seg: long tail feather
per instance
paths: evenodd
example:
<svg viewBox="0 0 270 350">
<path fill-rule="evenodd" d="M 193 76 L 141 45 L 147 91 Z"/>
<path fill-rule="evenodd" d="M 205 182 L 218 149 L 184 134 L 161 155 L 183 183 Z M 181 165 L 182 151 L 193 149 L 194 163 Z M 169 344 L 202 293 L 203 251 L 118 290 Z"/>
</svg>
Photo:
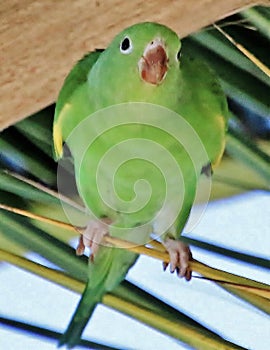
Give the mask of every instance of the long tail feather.
<svg viewBox="0 0 270 350">
<path fill-rule="evenodd" d="M 60 339 L 59 346 L 65 345 L 70 349 L 79 343 L 82 334 L 95 309 L 96 305 L 100 302 L 104 294 L 114 289 L 124 278 L 129 268 L 135 261 L 138 255 L 127 251 L 125 249 L 111 248 L 103 246 L 104 247 L 100 247 L 94 261 L 89 263 L 89 278 L 79 303 L 65 332 Z"/>
<path fill-rule="evenodd" d="M 78 305 L 73 315 L 68 327 L 65 332 L 60 339 L 58 346 L 59 347 L 66 345 L 68 349 L 70 349 L 77 345 L 80 340 L 82 333 L 88 322 L 96 306 L 101 299 L 105 291 L 99 287 L 92 289 L 89 280 Z"/>
</svg>

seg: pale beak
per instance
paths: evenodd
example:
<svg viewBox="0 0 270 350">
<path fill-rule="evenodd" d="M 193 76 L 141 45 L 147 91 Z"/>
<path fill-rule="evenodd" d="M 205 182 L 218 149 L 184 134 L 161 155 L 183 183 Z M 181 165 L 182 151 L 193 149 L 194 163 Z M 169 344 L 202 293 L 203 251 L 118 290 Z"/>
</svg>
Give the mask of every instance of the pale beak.
<svg viewBox="0 0 270 350">
<path fill-rule="evenodd" d="M 161 83 L 165 77 L 166 73 L 168 69 L 168 59 L 166 51 L 163 42 L 159 39 L 155 39 L 147 45 L 143 54 L 138 63 L 139 70 L 141 78 L 146 82 L 152 84 L 157 85 Z"/>
</svg>

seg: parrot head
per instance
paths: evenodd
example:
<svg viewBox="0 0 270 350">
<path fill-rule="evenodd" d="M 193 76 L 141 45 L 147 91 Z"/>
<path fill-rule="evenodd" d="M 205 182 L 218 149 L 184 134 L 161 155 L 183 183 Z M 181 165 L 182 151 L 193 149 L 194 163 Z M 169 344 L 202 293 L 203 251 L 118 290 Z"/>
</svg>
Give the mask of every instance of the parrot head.
<svg viewBox="0 0 270 350">
<path fill-rule="evenodd" d="M 125 101 L 136 100 L 143 101 L 145 97 L 149 102 L 149 95 L 153 94 L 156 88 L 162 89 L 164 82 L 172 80 L 177 76 L 176 71 L 179 73 L 179 55 L 181 44 L 177 34 L 167 27 L 156 23 L 144 22 L 132 26 L 124 30 L 116 36 L 108 47 L 101 55 L 96 63 L 89 73 L 88 80 L 94 84 L 90 87 L 92 91 L 103 87 L 102 92 L 103 99 L 102 105 L 110 104 L 114 101 L 109 101 L 109 94 L 106 102 L 106 90 L 104 96 L 104 86 L 110 85 L 114 92 L 110 91 L 111 96 L 115 96 L 115 92 L 117 92 L 118 101 L 127 102 Z M 121 91 L 121 86 L 125 86 L 124 91 Z"/>
</svg>

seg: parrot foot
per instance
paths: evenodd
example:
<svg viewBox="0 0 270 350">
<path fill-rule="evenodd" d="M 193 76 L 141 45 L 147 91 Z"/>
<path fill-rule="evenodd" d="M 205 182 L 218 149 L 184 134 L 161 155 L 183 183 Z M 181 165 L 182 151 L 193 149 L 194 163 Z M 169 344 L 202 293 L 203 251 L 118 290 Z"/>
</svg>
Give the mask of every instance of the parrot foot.
<svg viewBox="0 0 270 350">
<path fill-rule="evenodd" d="M 178 240 L 171 239 L 167 239 L 163 244 L 167 251 L 168 251 L 170 258 L 170 271 L 172 274 L 175 270 L 176 271 L 178 276 L 180 277 L 184 277 L 188 282 L 191 278 L 192 271 L 189 266 L 189 262 L 192 258 L 192 255 L 189 246 Z M 169 264 L 165 262 L 164 261 L 163 266 L 164 271 L 165 271 Z"/>
<path fill-rule="evenodd" d="M 97 220 L 93 220 L 89 221 L 85 230 L 81 235 L 79 239 L 78 245 L 76 249 L 76 254 L 79 255 L 83 255 L 86 247 L 90 248 L 91 252 L 90 259 L 93 260 L 95 255 L 97 252 L 102 241 L 104 237 L 104 236 L 109 234 L 109 229 L 108 225 L 109 225 L 113 222 L 108 218 L 102 218 L 104 219 Z"/>
</svg>

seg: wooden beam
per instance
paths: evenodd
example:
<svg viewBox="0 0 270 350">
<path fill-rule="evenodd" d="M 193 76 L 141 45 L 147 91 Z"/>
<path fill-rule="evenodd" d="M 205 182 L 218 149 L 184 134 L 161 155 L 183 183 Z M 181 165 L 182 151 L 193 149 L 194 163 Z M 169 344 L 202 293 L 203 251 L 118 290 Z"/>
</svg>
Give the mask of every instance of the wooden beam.
<svg viewBox="0 0 270 350">
<path fill-rule="evenodd" d="M 115 34 L 125 27 L 140 21 L 156 21 L 168 25 L 182 37 L 245 7 L 253 5 L 259 1 L 251 0 L 134 0 L 130 1 L 112 0 L 58 0 L 10 0 L 0 2 L 0 39 L 1 44 L 0 61 L 0 95 L 1 101 L 0 130 L 41 109 L 55 101 L 64 78 L 75 62 L 87 52 L 97 48 L 105 48 Z"/>
</svg>

